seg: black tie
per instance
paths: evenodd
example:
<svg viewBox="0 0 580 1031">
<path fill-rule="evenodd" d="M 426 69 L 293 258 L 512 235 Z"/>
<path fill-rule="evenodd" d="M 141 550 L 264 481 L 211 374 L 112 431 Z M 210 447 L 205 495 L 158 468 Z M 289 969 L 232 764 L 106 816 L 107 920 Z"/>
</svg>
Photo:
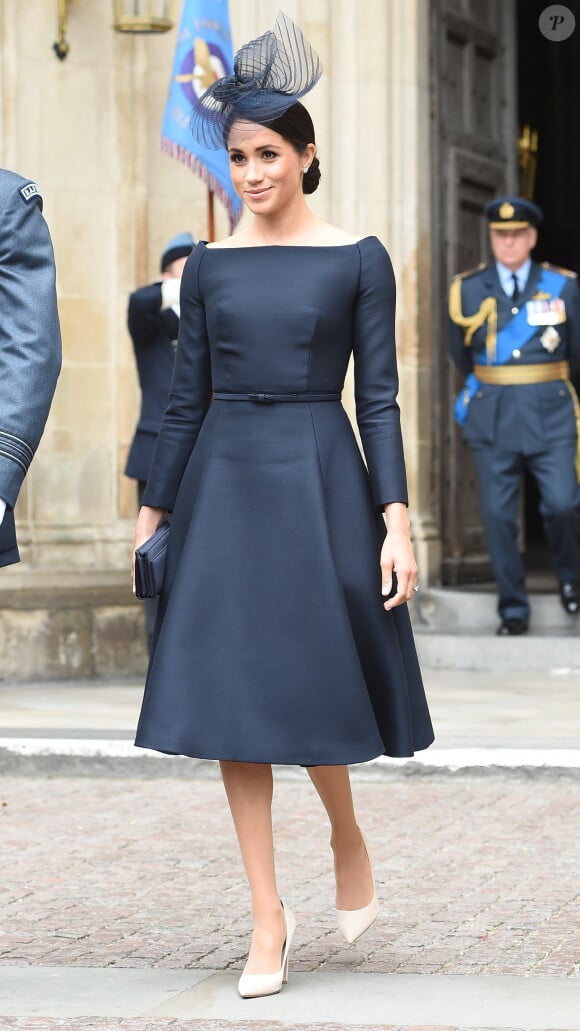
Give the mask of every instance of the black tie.
<svg viewBox="0 0 580 1031">
<path fill-rule="evenodd" d="M 511 276 L 514 286 L 512 296 L 512 302 L 515 306 L 518 302 L 519 296 L 519 290 L 517 277 L 515 273 Z"/>
</svg>

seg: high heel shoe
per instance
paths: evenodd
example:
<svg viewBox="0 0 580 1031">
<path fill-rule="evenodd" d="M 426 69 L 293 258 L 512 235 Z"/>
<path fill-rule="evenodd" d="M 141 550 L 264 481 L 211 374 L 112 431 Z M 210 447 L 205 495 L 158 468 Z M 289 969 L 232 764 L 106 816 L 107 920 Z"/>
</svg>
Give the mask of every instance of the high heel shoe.
<svg viewBox="0 0 580 1031">
<path fill-rule="evenodd" d="M 276 994 L 280 992 L 282 985 L 288 981 L 289 953 L 296 926 L 296 922 L 292 912 L 281 902 L 285 919 L 286 931 L 286 936 L 282 952 L 280 969 L 274 973 L 260 974 L 242 974 L 238 983 L 238 990 L 241 998 L 254 998 Z"/>
<path fill-rule="evenodd" d="M 373 889 L 373 895 L 369 904 L 362 908 L 354 910 L 342 910 L 336 909 L 336 915 L 338 927 L 346 941 L 351 944 L 356 940 L 370 927 L 377 917 L 379 912 L 379 904 L 376 893 L 372 858 L 370 848 L 364 834 L 361 834 L 371 869 Z"/>
</svg>

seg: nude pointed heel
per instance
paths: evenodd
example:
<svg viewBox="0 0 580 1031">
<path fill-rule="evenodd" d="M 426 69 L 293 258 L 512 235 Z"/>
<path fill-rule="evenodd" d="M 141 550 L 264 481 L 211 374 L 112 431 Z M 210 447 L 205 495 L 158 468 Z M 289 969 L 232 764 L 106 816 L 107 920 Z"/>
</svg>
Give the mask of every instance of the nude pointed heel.
<svg viewBox="0 0 580 1031">
<path fill-rule="evenodd" d="M 377 917 L 379 912 L 379 904 L 376 894 L 372 856 L 368 842 L 363 834 L 363 841 L 371 869 L 373 888 L 373 895 L 369 904 L 362 908 L 354 910 L 336 910 L 337 925 L 346 942 L 351 944 L 355 941 L 370 927 Z"/>
<path fill-rule="evenodd" d="M 286 936 L 282 953 L 280 970 L 269 974 L 242 974 L 238 983 L 238 990 L 241 998 L 256 998 L 279 993 L 283 984 L 287 983 L 289 971 L 289 954 L 293 936 L 296 928 L 296 922 L 292 912 L 282 903 L 286 927 Z"/>
</svg>

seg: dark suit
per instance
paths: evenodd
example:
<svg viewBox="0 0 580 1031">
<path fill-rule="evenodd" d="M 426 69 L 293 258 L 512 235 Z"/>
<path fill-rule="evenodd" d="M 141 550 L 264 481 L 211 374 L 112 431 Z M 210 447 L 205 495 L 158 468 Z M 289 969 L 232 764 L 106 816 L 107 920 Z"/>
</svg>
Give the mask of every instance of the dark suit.
<svg viewBox="0 0 580 1031">
<path fill-rule="evenodd" d="M 175 345 L 179 329 L 179 318 L 171 308 L 162 309 L 162 282 L 156 282 L 131 293 L 128 310 L 128 327 L 132 338 L 142 397 L 140 415 L 124 473 L 138 481 L 138 502 L 140 506 L 151 465 L 159 431 L 168 399 L 175 358 Z M 147 639 L 151 644 L 157 609 L 157 599 L 145 599 Z"/>
<path fill-rule="evenodd" d="M 36 184 L 10 171 L 0 170 L 0 496 L 7 504 L 7 510 L 0 528 L 0 567 L 19 561 L 13 513 L 19 491 L 41 437 L 47 419 L 61 365 L 61 342 L 56 297 L 54 256 L 49 232 L 42 214 L 42 200 Z"/>
<path fill-rule="evenodd" d="M 483 520 L 492 564 L 499 589 L 499 615 L 504 619 L 528 619 L 529 609 L 524 580 L 524 569 L 517 542 L 517 516 L 520 480 L 525 467 L 534 475 L 541 495 L 541 511 L 558 578 L 563 582 L 576 580 L 580 574 L 579 489 L 574 465 L 576 430 L 573 400 L 567 382 L 558 380 L 512 385 L 480 384 L 470 402 L 463 430 L 465 439 L 473 449 L 479 478 Z M 566 310 L 566 320 L 554 327 L 559 342 L 546 336 L 546 324 L 535 326 L 524 346 L 513 350 L 504 368 L 568 361 L 574 374 L 580 367 L 580 296 L 576 276 L 563 270 L 552 270 L 566 277 L 560 295 Z M 495 263 L 461 278 L 461 311 L 467 317 L 476 314 L 485 298 L 494 297 L 497 302 L 497 328 L 499 333 L 537 292 L 543 267 L 533 261 L 528 280 L 515 305 L 501 287 Z M 476 364 L 485 363 L 487 324 L 475 330 L 470 347 L 465 346 L 464 327 L 449 319 L 449 346 L 454 363 L 467 376 Z"/>
<path fill-rule="evenodd" d="M 175 348 L 179 327 L 179 319 L 172 309 L 162 309 L 162 294 L 161 281 L 144 287 L 131 294 L 128 309 L 128 326 L 133 344 L 141 391 L 141 411 L 125 469 L 125 474 L 143 483 L 147 480 L 158 434 L 167 403 L 175 358 Z"/>
</svg>

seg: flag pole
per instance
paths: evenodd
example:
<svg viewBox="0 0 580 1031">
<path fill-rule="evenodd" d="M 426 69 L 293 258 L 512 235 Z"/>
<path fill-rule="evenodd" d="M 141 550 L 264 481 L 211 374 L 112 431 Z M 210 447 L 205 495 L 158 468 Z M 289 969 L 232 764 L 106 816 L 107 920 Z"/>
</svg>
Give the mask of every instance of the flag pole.
<svg viewBox="0 0 580 1031">
<path fill-rule="evenodd" d="M 207 201 L 207 215 L 208 237 L 208 242 L 215 242 L 215 224 L 214 201 L 214 191 L 208 186 Z"/>
</svg>

